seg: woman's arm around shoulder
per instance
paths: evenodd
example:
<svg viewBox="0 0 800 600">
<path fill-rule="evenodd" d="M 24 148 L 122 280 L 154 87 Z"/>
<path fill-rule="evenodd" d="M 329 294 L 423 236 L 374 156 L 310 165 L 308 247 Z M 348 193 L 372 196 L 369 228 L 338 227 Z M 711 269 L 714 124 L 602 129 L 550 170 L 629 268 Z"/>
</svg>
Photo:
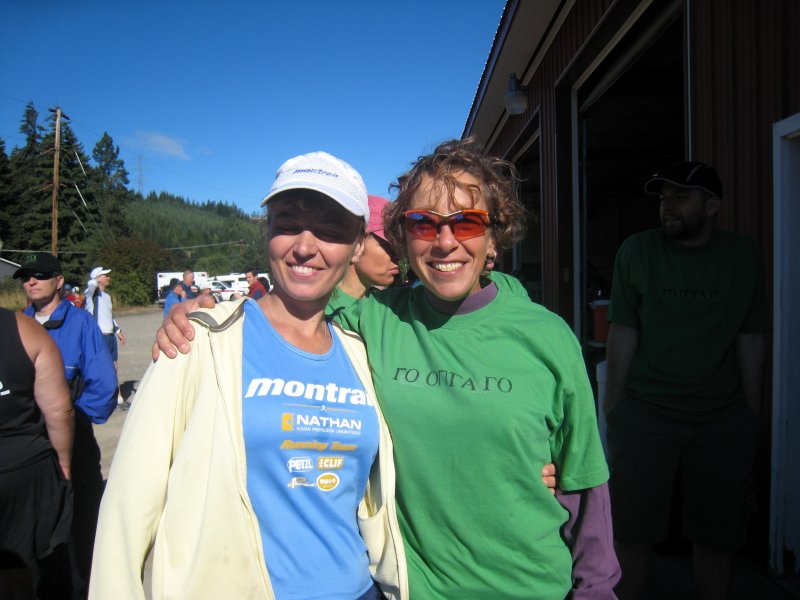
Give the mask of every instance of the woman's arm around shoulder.
<svg viewBox="0 0 800 600">
<path fill-rule="evenodd" d="M 556 497 L 561 505 L 569 512 L 568 520 L 561 530 L 567 544 L 571 551 L 573 562 L 573 587 L 568 597 L 572 600 L 615 600 L 614 588 L 619 581 L 621 573 L 613 544 L 613 536 L 608 485 L 605 483 L 592 488 L 566 493 L 558 493 Z"/>
</svg>

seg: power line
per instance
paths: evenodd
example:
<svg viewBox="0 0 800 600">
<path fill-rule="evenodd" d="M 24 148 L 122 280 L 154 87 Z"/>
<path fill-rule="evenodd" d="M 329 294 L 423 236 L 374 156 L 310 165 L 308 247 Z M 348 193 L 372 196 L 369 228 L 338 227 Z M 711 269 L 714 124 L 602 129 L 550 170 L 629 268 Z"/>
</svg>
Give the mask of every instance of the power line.
<svg viewBox="0 0 800 600">
<path fill-rule="evenodd" d="M 89 217 L 93 223 L 97 231 L 101 236 L 104 242 L 106 240 L 106 236 L 99 224 L 90 210 L 89 210 L 85 200 L 77 184 L 73 184 L 83 204 L 86 209 L 86 213 Z M 74 208 L 70 206 L 71 209 L 77 218 Z M 88 234 L 89 232 L 84 225 L 84 230 Z M 109 232 L 111 233 L 113 240 L 113 233 L 109 228 Z"/>
<path fill-rule="evenodd" d="M 70 209 L 73 214 L 80 225 L 83 229 L 85 233 L 89 233 L 87 229 L 75 211 L 74 208 L 70 207 Z"/>
<path fill-rule="evenodd" d="M 86 172 L 83 166 L 79 156 L 75 147 L 73 147 L 73 152 L 78 162 L 84 177 L 88 177 Z"/>
<path fill-rule="evenodd" d="M 73 182 L 75 188 L 89 217 L 92 221 L 97 231 L 106 242 L 107 238 L 103 231 L 100 223 L 96 220 L 83 195 L 78 187 L 77 183 Z M 65 149 L 67 148 L 72 149 L 78 163 L 86 181 L 87 185 L 91 187 L 93 184 L 85 170 L 77 150 L 77 145 L 64 145 Z M 96 202 L 96 207 L 111 239 L 116 239 L 113 231 L 108 223 L 103 211 L 101 203 Z M 74 207 L 70 206 L 71 210 L 75 213 Z M 69 197 L 67 195 L 65 199 Z"/>
<path fill-rule="evenodd" d="M 225 242 L 219 243 L 198 245 L 178 247 L 166 248 L 166 250 L 178 250 L 200 248 L 219 246 L 232 245 L 246 245 L 246 240 L 236 240 L 234 241 Z"/>
<path fill-rule="evenodd" d="M 116 239 L 115 238 L 113 231 L 107 221 L 101 203 L 97 202 L 96 206 L 99 213 L 108 230 L 112 240 Z M 91 188 L 92 182 L 88 177 L 76 148 L 73 146 L 72 148 L 80 167 L 86 181 Z M 75 187 L 88 212 L 91 217 L 91 212 L 88 208 L 88 206 L 76 183 Z M 98 190 L 102 193 L 104 190 Z"/>
<path fill-rule="evenodd" d="M 9 253 L 21 253 L 40 252 L 43 250 L 23 249 L 11 249 L 3 248 L 0 250 L 0 254 L 8 252 Z M 65 251 L 61 250 L 63 251 L 59 251 L 59 254 L 87 254 L 87 251 Z"/>
</svg>

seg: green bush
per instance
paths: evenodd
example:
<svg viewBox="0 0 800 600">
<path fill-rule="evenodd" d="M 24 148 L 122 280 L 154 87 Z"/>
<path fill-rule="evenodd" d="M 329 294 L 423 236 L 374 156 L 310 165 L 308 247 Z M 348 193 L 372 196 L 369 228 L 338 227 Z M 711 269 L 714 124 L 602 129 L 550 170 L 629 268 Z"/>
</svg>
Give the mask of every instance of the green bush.
<svg viewBox="0 0 800 600">
<path fill-rule="evenodd" d="M 119 271 L 114 270 L 113 274 L 112 284 L 109 290 L 112 294 L 115 306 L 128 305 L 145 305 L 150 304 L 153 300 L 153 291 L 151 286 L 144 282 L 142 280 L 138 273 Z"/>
<path fill-rule="evenodd" d="M 154 278 L 159 266 L 162 262 L 165 254 L 163 249 L 157 244 L 148 240 L 130 239 L 120 239 L 108 243 L 103 246 L 95 258 L 95 263 L 111 269 L 112 284 L 109 291 L 120 304 L 129 305 L 145 305 L 151 303 L 154 299 Z"/>
</svg>

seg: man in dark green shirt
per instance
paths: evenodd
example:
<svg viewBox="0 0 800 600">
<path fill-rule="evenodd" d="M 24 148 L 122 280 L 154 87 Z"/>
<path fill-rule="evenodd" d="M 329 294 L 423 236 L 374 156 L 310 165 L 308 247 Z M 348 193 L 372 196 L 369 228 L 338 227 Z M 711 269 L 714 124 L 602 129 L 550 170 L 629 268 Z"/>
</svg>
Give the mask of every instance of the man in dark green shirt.
<svg viewBox="0 0 800 600">
<path fill-rule="evenodd" d="M 747 482 L 751 469 L 757 434 L 768 317 L 764 295 L 761 258 L 752 239 L 715 228 L 722 195 L 720 180 L 712 166 L 697 162 L 683 162 L 649 178 L 644 191 L 659 196 L 662 228 L 633 235 L 622 244 L 616 258 L 609 319 L 611 323 L 607 347 L 608 376 L 605 406 L 611 455 L 611 491 L 616 547 L 624 576 L 616 590 L 621 599 L 638 597 L 646 580 L 649 547 L 667 537 L 672 490 L 677 477 L 681 479 L 683 534 L 694 543 L 694 580 L 700 598 L 726 598 L 730 587 L 732 554 L 745 542 L 747 517 Z"/>
</svg>

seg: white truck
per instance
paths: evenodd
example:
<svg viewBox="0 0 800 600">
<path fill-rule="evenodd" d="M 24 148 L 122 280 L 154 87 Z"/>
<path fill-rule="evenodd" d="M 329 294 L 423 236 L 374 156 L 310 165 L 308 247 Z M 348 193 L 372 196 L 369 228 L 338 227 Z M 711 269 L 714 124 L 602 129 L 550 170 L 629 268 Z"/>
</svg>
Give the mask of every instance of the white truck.
<svg viewBox="0 0 800 600">
<path fill-rule="evenodd" d="M 219 281 L 228 285 L 236 291 L 245 295 L 248 293 L 249 287 L 244 273 L 231 273 L 226 275 L 216 275 L 211 278 L 213 280 Z M 258 278 L 264 277 L 270 285 L 266 287 L 271 288 L 271 281 L 268 273 L 257 273 Z"/>
<path fill-rule="evenodd" d="M 210 288 L 212 294 L 218 302 L 230 300 L 241 295 L 247 296 L 249 286 L 244 273 L 230 273 L 226 275 L 215 275 L 209 276 L 207 272 L 201 272 L 195 271 L 195 283 L 199 289 Z M 163 304 L 170 290 L 169 283 L 172 278 L 182 280 L 183 272 L 159 272 L 156 276 L 156 282 L 157 300 L 159 304 Z M 264 277 L 271 287 L 269 275 L 265 273 L 257 273 L 258 278 Z"/>
<path fill-rule="evenodd" d="M 211 279 L 207 283 L 206 287 L 210 288 L 212 294 L 217 302 L 227 301 L 240 296 L 242 293 L 231 287 L 225 283 L 215 279 Z"/>
<path fill-rule="evenodd" d="M 183 272 L 158 272 L 156 275 L 156 293 L 157 301 L 160 305 L 164 303 L 169 292 L 169 282 L 174 278 L 182 282 Z M 195 284 L 201 289 L 208 286 L 208 276 L 207 272 L 199 272 L 195 271 Z"/>
</svg>

